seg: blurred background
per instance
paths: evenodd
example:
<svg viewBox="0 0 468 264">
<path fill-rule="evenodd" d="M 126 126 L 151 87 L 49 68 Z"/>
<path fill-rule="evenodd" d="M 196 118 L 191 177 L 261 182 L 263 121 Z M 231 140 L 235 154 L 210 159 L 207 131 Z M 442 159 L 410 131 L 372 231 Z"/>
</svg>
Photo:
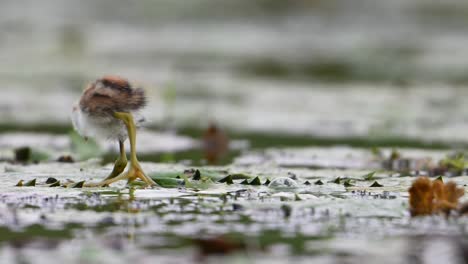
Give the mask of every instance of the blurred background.
<svg viewBox="0 0 468 264">
<path fill-rule="evenodd" d="M 434 148 L 450 146 L 464 146 L 468 141 L 468 107 L 466 103 L 468 78 L 468 2 L 461 0 L 354 0 L 238 0 L 234 1 L 200 0 L 171 1 L 167 0 L 130 2 L 121 0 L 46 0 L 0 0 L 0 148 L 11 149 L 29 145 L 58 155 L 70 151 L 70 111 L 86 84 L 105 74 L 117 74 L 146 88 L 150 103 L 144 112 L 147 129 L 141 133 L 140 148 L 146 160 L 165 160 L 190 158 L 208 126 L 214 121 L 231 139 L 231 148 L 237 151 L 250 147 L 325 145 L 343 144 L 357 146 L 413 146 Z M 105 151 L 116 149 L 108 142 L 100 147 Z M 2 151 L 0 158 L 11 158 L 12 152 Z"/>
</svg>

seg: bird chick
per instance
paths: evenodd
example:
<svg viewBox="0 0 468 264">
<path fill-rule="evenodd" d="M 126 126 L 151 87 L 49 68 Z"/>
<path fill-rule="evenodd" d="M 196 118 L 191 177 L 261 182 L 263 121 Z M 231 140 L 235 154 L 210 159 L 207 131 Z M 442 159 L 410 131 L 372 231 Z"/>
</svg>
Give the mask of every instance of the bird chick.
<svg viewBox="0 0 468 264">
<path fill-rule="evenodd" d="M 153 186 L 157 184 L 150 178 L 145 175 L 138 161 L 136 154 L 136 125 L 133 117 L 146 105 L 147 100 L 143 88 L 133 88 L 127 80 L 117 76 L 104 76 L 87 86 L 77 104 L 73 106 L 72 117 L 73 126 L 78 133 L 85 138 L 90 137 L 95 137 L 118 141 L 120 149 L 120 156 L 115 163 L 113 170 L 105 180 L 99 183 L 93 184 L 87 184 L 87 186 L 106 186 L 117 181 L 126 179 L 130 182 L 139 178 L 149 186 Z M 130 140 L 130 166 L 127 172 L 122 174 L 128 163 L 125 150 L 124 143 L 127 138 Z"/>
</svg>

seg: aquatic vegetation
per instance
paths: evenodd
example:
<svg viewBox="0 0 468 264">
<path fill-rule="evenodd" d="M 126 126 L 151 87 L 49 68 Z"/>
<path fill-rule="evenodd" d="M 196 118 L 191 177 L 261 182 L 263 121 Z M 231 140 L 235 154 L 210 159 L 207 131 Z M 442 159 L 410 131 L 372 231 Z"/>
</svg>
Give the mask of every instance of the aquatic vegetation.
<svg viewBox="0 0 468 264">
<path fill-rule="evenodd" d="M 464 195 L 464 189 L 457 187 L 454 182 L 443 183 L 443 181 L 437 179 L 433 181 L 426 177 L 420 177 L 414 181 L 410 189 L 408 190 L 410 195 L 409 201 L 410 207 L 410 212 L 412 216 L 419 216 L 443 213 L 447 216 L 450 215 L 451 211 L 457 211 L 459 203 L 458 199 Z"/>
</svg>

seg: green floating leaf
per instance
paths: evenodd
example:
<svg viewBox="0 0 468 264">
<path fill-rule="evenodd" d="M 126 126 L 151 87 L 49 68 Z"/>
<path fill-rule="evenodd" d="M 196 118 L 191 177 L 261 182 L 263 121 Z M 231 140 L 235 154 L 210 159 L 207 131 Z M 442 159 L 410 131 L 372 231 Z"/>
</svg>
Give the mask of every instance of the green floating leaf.
<svg viewBox="0 0 468 264">
<path fill-rule="evenodd" d="M 439 181 L 443 182 L 443 177 L 442 176 L 438 176 L 435 180 L 441 180 Z"/>
<path fill-rule="evenodd" d="M 256 177 L 248 184 L 253 185 L 257 185 L 255 186 L 261 185 L 261 182 L 258 176 Z"/>
<path fill-rule="evenodd" d="M 192 177 L 193 180 L 200 180 L 201 178 L 201 174 L 199 170 L 197 169 Z"/>
<path fill-rule="evenodd" d="M 247 185 L 249 184 L 248 180 L 246 178 L 245 180 L 240 183 L 240 184 Z"/>
<path fill-rule="evenodd" d="M 264 184 L 265 185 L 269 185 L 271 182 L 269 178 L 268 177 Z"/>
<path fill-rule="evenodd" d="M 376 171 L 372 171 L 374 172 L 371 172 L 367 174 L 366 173 L 363 177 L 364 180 L 369 181 L 373 180 L 374 178 L 374 174 L 375 176 Z"/>
<path fill-rule="evenodd" d="M 81 181 L 70 185 L 70 188 L 83 188 L 85 181 Z"/>
<path fill-rule="evenodd" d="M 371 185 L 369 186 L 372 187 L 385 187 L 376 181 L 373 181 L 375 182 Z"/>
<path fill-rule="evenodd" d="M 60 187 L 60 181 L 56 180 L 58 181 L 56 181 L 53 183 L 48 186 L 50 187 Z"/>
<path fill-rule="evenodd" d="M 341 177 L 337 177 L 336 179 L 332 181 L 332 182 L 336 184 L 340 184 L 341 180 Z"/>
<path fill-rule="evenodd" d="M 240 173 L 233 173 L 235 174 L 231 174 L 233 180 L 248 179 L 250 179 L 252 176 L 246 174 Z"/>
<path fill-rule="evenodd" d="M 21 187 L 23 186 L 23 182 L 25 181 L 21 180 L 14 186 Z"/>
<path fill-rule="evenodd" d="M 313 183 L 316 185 L 324 185 L 324 183 L 320 180 L 318 180 Z"/>
<path fill-rule="evenodd" d="M 185 185 L 184 180 L 177 179 L 173 178 L 153 178 L 154 181 L 160 186 L 164 188 L 175 188 Z"/>
<path fill-rule="evenodd" d="M 58 180 L 52 177 L 49 177 L 46 181 L 45 183 L 47 184 L 51 184 L 57 182 Z"/>
<path fill-rule="evenodd" d="M 36 184 L 36 179 L 32 179 L 34 180 L 31 180 L 25 183 L 24 186 L 29 186 L 27 187 L 31 186 L 35 186 Z"/>
<path fill-rule="evenodd" d="M 351 187 L 355 185 L 351 184 L 351 179 L 348 179 L 342 184 L 346 187 Z"/>
<path fill-rule="evenodd" d="M 220 183 L 225 183 L 231 185 L 229 184 L 233 184 L 233 180 L 231 175 L 229 175 L 224 178 L 218 181 Z"/>
</svg>

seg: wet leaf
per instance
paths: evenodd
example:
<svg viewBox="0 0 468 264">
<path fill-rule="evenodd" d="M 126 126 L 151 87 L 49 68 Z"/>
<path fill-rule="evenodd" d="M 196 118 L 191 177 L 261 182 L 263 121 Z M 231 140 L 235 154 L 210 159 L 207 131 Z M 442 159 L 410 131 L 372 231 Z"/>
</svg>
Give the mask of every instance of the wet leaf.
<svg viewBox="0 0 468 264">
<path fill-rule="evenodd" d="M 248 184 L 253 185 L 257 186 L 262 184 L 261 183 L 261 182 L 258 176 L 256 177 Z"/>
<path fill-rule="evenodd" d="M 52 177 L 51 177 L 47 178 L 47 179 L 45 183 L 47 184 L 51 184 L 57 182 L 58 180 Z"/>
<path fill-rule="evenodd" d="M 269 185 L 271 182 L 269 178 L 267 178 L 264 184 L 265 185 Z"/>
<path fill-rule="evenodd" d="M 363 177 L 364 180 L 369 181 L 373 180 L 374 178 L 374 174 L 375 176 L 376 171 L 372 171 L 374 172 L 371 172 L 367 174 L 366 173 Z"/>
<path fill-rule="evenodd" d="M 22 183 L 25 181 L 21 180 L 14 186 L 21 187 L 25 184 Z"/>
<path fill-rule="evenodd" d="M 341 180 L 341 177 L 337 177 L 336 179 L 332 181 L 332 182 L 336 184 L 340 184 Z"/>
<path fill-rule="evenodd" d="M 247 179 L 243 180 L 240 184 L 248 185 L 249 183 Z"/>
<path fill-rule="evenodd" d="M 70 185 L 70 188 L 83 188 L 85 181 L 79 181 L 81 182 L 74 183 Z"/>
<path fill-rule="evenodd" d="M 176 188 L 184 185 L 184 181 L 180 179 L 170 178 L 153 178 L 154 181 L 160 186 L 164 188 Z"/>
<path fill-rule="evenodd" d="M 36 184 L 36 179 L 32 179 L 34 180 L 31 180 L 25 183 L 24 186 L 29 186 L 27 187 L 31 186 L 35 186 Z"/>
<path fill-rule="evenodd" d="M 385 187 L 376 181 L 374 181 L 374 183 L 368 187 Z"/>
<path fill-rule="evenodd" d="M 194 180 L 200 180 L 201 178 L 201 174 L 199 170 L 197 169 L 193 175 L 192 178 Z"/>
<path fill-rule="evenodd" d="M 229 175 L 224 178 L 218 181 L 220 183 L 225 183 L 231 185 L 229 184 L 233 184 L 233 180 L 231 175 Z"/>
<path fill-rule="evenodd" d="M 351 179 L 346 179 L 343 184 L 345 187 L 351 187 L 355 185 L 351 184 Z"/>
<path fill-rule="evenodd" d="M 60 181 L 55 181 L 55 182 L 49 185 L 49 187 L 60 187 Z"/>
<path fill-rule="evenodd" d="M 235 174 L 231 174 L 233 180 L 246 179 L 250 179 L 252 176 L 246 174 L 240 173 L 233 173 Z"/>
<path fill-rule="evenodd" d="M 318 180 L 313 183 L 316 185 L 324 185 L 324 183 L 320 180 Z"/>
</svg>

